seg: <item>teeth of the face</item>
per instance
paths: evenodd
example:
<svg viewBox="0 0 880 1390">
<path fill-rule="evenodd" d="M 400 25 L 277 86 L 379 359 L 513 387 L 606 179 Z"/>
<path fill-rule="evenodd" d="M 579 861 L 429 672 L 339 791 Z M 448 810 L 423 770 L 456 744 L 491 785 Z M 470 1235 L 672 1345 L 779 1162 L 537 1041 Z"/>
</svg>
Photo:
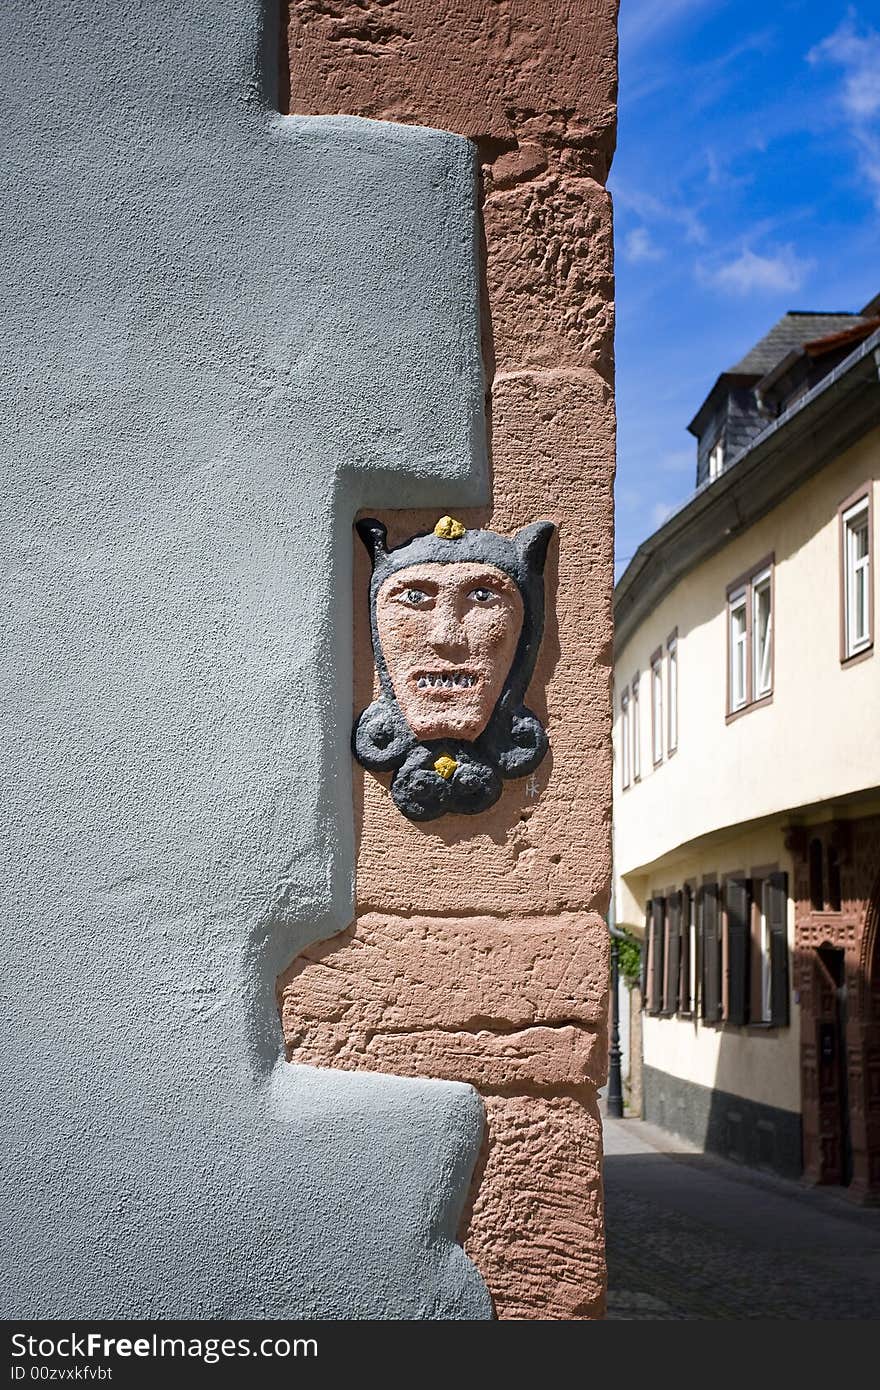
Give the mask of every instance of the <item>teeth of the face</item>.
<svg viewBox="0 0 880 1390">
<path fill-rule="evenodd" d="M 441 674 L 436 673 L 423 675 L 417 679 L 417 688 L 470 688 L 476 684 L 476 676 L 464 673 Z"/>
</svg>

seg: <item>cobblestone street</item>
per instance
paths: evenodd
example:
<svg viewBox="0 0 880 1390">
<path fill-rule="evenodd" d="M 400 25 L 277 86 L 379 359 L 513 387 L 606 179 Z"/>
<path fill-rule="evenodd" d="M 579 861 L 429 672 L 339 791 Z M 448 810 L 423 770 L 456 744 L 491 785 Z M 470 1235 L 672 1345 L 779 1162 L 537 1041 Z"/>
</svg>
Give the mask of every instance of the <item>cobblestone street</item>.
<svg viewBox="0 0 880 1390">
<path fill-rule="evenodd" d="M 813 1320 L 877 1318 L 880 1307 L 880 1209 L 857 1208 L 838 1192 L 811 1189 L 709 1156 L 639 1120 L 605 1119 L 605 1186 L 609 1281 L 608 1318 L 612 1320 L 735 1319 Z"/>
</svg>

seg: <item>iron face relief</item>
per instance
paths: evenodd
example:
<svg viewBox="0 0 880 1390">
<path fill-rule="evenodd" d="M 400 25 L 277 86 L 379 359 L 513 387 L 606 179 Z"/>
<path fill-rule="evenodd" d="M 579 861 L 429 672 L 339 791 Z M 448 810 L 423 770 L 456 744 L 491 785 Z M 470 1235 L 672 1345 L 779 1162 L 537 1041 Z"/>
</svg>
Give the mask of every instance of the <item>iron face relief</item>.
<svg viewBox="0 0 880 1390">
<path fill-rule="evenodd" d="M 469 530 L 450 517 L 442 517 L 431 534 L 417 536 L 389 551 L 385 526 L 372 518 L 356 524 L 373 562 L 370 603 L 373 650 L 382 693 L 356 720 L 352 740 L 355 757 L 372 772 L 394 772 L 390 790 L 395 804 L 410 820 L 432 820 L 446 813 L 476 814 L 489 808 L 499 798 L 504 779 L 526 776 L 539 765 L 549 746 L 543 724 L 522 702 L 535 665 L 543 630 L 545 559 L 554 528 L 551 522 L 535 522 L 510 539 L 486 530 Z"/>
</svg>

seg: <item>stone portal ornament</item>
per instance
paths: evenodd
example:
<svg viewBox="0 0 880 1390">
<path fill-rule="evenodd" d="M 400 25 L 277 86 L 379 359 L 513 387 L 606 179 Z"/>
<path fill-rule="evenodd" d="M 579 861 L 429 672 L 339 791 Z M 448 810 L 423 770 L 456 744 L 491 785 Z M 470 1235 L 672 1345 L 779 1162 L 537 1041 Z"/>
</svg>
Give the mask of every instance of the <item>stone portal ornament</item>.
<svg viewBox="0 0 880 1390">
<path fill-rule="evenodd" d="M 395 772 L 390 789 L 396 806 L 411 820 L 429 821 L 447 813 L 476 814 L 490 808 L 500 796 L 503 780 L 530 775 L 542 761 L 549 743 L 541 722 L 523 703 L 542 639 L 544 616 L 544 565 L 554 525 L 548 521 L 532 523 L 511 539 L 487 530 L 468 530 L 459 521 L 445 515 L 431 533 L 419 535 L 389 551 L 385 525 L 371 518 L 357 522 L 357 530 L 371 556 L 373 568 L 370 590 L 372 644 L 382 695 L 361 714 L 354 726 L 352 742 L 355 758 L 370 772 Z"/>
</svg>

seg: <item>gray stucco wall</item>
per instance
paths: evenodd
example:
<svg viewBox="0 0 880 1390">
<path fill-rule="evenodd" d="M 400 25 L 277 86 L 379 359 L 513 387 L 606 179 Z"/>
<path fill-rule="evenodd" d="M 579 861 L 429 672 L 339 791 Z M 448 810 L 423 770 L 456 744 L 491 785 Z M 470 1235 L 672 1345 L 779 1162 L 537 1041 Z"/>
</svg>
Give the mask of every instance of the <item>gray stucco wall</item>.
<svg viewBox="0 0 880 1390">
<path fill-rule="evenodd" d="M 105 0 L 12 4 L 4 10 L 3 360 L 5 649 L 2 680 L 4 1013 L 12 1025 L 4 1048 L 2 1304 L 5 1316 L 489 1317 L 491 1305 L 479 1275 L 452 1239 L 482 1132 L 481 1102 L 467 1086 L 294 1069 L 283 1063 L 273 987 L 278 972 L 308 942 L 341 930 L 352 918 L 350 523 L 358 506 L 464 505 L 486 499 L 472 148 L 447 133 L 347 119 L 283 118 L 273 111 L 275 9 L 251 0 L 202 0 L 123 7 Z"/>
</svg>

